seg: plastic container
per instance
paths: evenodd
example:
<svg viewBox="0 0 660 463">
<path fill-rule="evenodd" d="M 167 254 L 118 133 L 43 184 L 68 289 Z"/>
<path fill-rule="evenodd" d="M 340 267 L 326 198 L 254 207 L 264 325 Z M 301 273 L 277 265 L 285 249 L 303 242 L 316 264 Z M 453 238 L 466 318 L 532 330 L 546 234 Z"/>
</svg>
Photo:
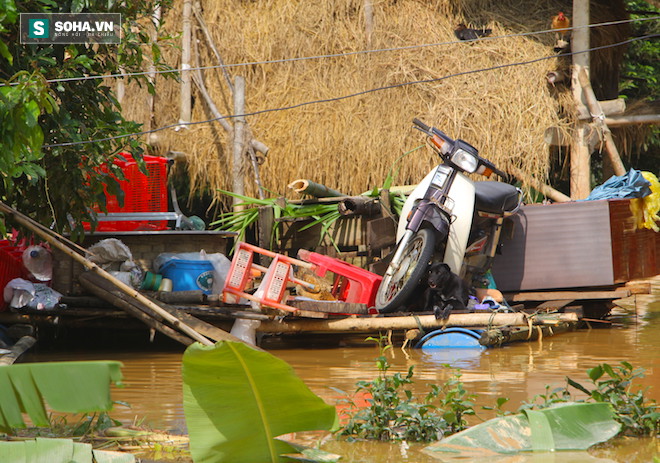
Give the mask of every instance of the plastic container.
<svg viewBox="0 0 660 463">
<path fill-rule="evenodd" d="M 16 278 L 28 279 L 28 273 L 23 264 L 22 258 L 25 247 L 20 245 L 16 246 L 8 240 L 0 240 L 0 291 L 3 291 L 6 285 L 12 280 Z M 0 313 L 8 308 L 8 304 L 0 296 Z"/>
<path fill-rule="evenodd" d="M 211 294 L 214 272 L 214 268 L 211 262 L 207 260 L 193 260 L 171 259 L 162 266 L 159 270 L 163 277 L 172 281 L 172 291 L 202 290 L 206 294 Z"/>
<path fill-rule="evenodd" d="M 22 260 L 25 267 L 32 275 L 36 280 L 43 281 L 50 281 L 52 278 L 52 268 L 53 266 L 51 253 L 44 247 L 37 245 L 31 245 L 22 254 Z"/>
<path fill-rule="evenodd" d="M 158 290 L 161 284 L 163 279 L 162 275 L 150 272 L 146 272 L 143 280 L 141 285 L 141 289 L 150 290 L 154 291 Z"/>
<path fill-rule="evenodd" d="M 167 212 L 169 208 L 168 203 L 167 178 L 167 167 L 169 160 L 166 158 L 147 155 L 143 156 L 145 163 L 147 174 L 141 173 L 137 162 L 127 153 L 120 153 L 121 158 L 114 160 L 114 164 L 121 168 L 127 180 L 118 181 L 124 194 L 124 203 L 122 207 L 117 197 L 106 193 L 106 205 L 108 213 L 123 212 Z M 135 231 L 162 230 L 167 229 L 167 220 L 145 220 L 143 221 L 103 221 L 98 223 L 96 230 L 109 232 L 118 231 Z M 82 223 L 86 230 L 90 229 L 90 223 Z M 98 206 L 94 208 L 98 213 L 102 210 Z M 107 173 L 107 167 L 103 170 Z"/>
</svg>

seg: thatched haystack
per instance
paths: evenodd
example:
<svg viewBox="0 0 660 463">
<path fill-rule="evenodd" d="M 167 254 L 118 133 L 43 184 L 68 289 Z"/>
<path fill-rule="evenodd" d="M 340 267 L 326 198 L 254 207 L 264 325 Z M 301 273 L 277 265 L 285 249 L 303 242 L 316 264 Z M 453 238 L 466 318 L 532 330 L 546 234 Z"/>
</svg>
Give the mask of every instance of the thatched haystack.
<svg viewBox="0 0 660 463">
<path fill-rule="evenodd" d="M 211 2 L 202 0 L 203 16 L 230 75 L 246 78 L 246 106 L 248 123 L 254 136 L 271 148 L 260 172 L 264 185 L 272 194 L 292 196 L 285 186 L 295 178 L 307 178 L 348 194 L 358 194 L 381 185 L 394 168 L 396 184 L 416 183 L 436 161 L 427 149 L 418 150 L 400 160 L 401 155 L 424 143 L 421 135 L 410 127 L 415 116 L 475 145 L 481 153 L 505 169 L 513 166 L 527 178 L 547 180 L 551 153 L 544 141 L 544 132 L 551 125 L 569 133 L 572 115 L 570 90 L 565 86 L 548 86 L 545 73 L 568 64 L 555 58 L 553 33 L 457 43 L 452 30 L 458 23 L 491 28 L 495 37 L 548 29 L 550 17 L 562 8 L 570 14 L 570 5 L 528 0 L 507 1 L 391 0 L 373 2 L 374 22 L 370 40 L 365 32 L 364 0 L 335 0 L 311 2 L 272 0 Z M 206 123 L 179 130 L 160 131 L 155 152 L 180 151 L 187 153 L 187 169 L 193 189 L 231 189 L 231 142 L 217 123 Z M 157 77 L 155 127 L 176 123 L 179 118 L 179 83 Z M 221 69 L 203 70 L 205 83 L 218 108 L 226 115 L 232 115 L 232 97 Z M 146 91 L 131 87 L 123 104 L 127 116 L 145 122 L 149 117 L 144 104 Z M 201 32 L 195 31 L 201 66 L 218 65 Z M 164 17 L 167 28 L 175 34 L 181 31 L 181 1 Z M 192 119 L 198 121 L 213 118 L 202 98 L 196 92 Z M 248 162 L 245 163 L 246 194 L 257 196 Z M 180 50 L 169 50 L 169 63 L 180 68 Z"/>
</svg>

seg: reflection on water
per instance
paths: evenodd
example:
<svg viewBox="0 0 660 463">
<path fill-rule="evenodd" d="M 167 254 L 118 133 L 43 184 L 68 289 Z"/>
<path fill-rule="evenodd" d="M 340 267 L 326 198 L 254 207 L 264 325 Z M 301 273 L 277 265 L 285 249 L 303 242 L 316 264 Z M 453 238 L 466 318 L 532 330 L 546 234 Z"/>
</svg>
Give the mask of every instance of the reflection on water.
<svg viewBox="0 0 660 463">
<path fill-rule="evenodd" d="M 647 375 L 639 385 L 651 387 L 649 397 L 660 401 L 660 304 L 656 304 L 645 308 L 637 320 L 612 327 L 578 331 L 527 343 L 520 343 L 483 351 L 460 349 L 454 352 L 404 351 L 398 346 L 387 351 L 392 373 L 405 372 L 412 364 L 415 378 L 414 393 L 427 393 L 431 384 L 446 381 L 454 374 L 453 368 L 460 368 L 461 378 L 469 392 L 479 394 L 478 405 L 493 405 L 498 397 L 509 397 L 509 410 L 514 410 L 524 401 L 530 401 L 535 395 L 545 393 L 547 387 L 566 386 L 566 376 L 588 385 L 586 370 L 604 362 L 615 365 L 624 360 L 645 369 Z M 27 357 L 26 361 L 80 360 L 105 359 L 120 360 L 124 365 L 125 389 L 113 389 L 113 399 L 129 403 L 130 409 L 120 406 L 110 415 L 127 423 L 142 418 L 156 428 L 185 430 L 182 403 L 180 362 L 183 349 L 158 352 L 113 352 L 39 353 Z M 295 345 L 266 340 L 264 347 L 274 355 L 288 362 L 311 389 L 329 403 L 335 403 L 341 396 L 337 389 L 353 394 L 356 381 L 373 379 L 377 373 L 375 362 L 378 350 L 375 344 L 361 341 L 339 346 L 335 339 L 327 343 L 318 339 Z M 421 446 L 404 447 L 378 443 L 348 444 L 340 442 L 329 442 L 326 450 L 345 455 L 344 461 L 385 462 L 416 462 L 437 461 L 420 453 Z M 637 449 L 633 452 L 623 444 L 612 449 L 591 453 L 604 461 L 652 461 L 652 455 L 660 453 L 657 442 L 648 440 L 634 440 Z M 537 456 L 535 460 L 515 459 L 506 461 L 569 461 L 553 459 L 545 460 Z M 478 413 L 483 418 L 489 418 L 488 414 Z"/>
</svg>

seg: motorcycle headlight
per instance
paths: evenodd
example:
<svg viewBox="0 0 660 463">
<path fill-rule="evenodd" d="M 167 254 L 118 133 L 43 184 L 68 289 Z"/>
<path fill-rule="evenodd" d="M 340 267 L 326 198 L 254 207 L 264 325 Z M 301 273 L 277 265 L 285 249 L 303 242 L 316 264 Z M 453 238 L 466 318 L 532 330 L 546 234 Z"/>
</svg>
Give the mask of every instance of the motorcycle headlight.
<svg viewBox="0 0 660 463">
<path fill-rule="evenodd" d="M 471 153 L 460 148 L 451 155 L 451 162 L 456 166 L 464 171 L 468 173 L 474 173 L 477 169 L 479 164 L 477 158 Z"/>
</svg>

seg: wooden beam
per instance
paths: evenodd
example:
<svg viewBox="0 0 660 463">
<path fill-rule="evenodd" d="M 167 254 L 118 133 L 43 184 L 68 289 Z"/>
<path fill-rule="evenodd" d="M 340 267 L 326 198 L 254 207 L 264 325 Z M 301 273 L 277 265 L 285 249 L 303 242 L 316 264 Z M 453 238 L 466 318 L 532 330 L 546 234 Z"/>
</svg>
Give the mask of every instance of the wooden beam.
<svg viewBox="0 0 660 463">
<path fill-rule="evenodd" d="M 621 98 L 617 98 L 619 99 L 601 101 L 599 102 L 601 106 L 602 112 L 607 116 L 620 115 L 624 113 L 626 108 L 625 100 Z M 592 120 L 593 116 L 590 109 L 583 105 L 578 106 L 578 118 L 581 120 Z"/>
<path fill-rule="evenodd" d="M 630 125 L 645 124 L 649 124 L 660 125 L 660 114 L 653 114 L 651 115 L 635 115 L 612 117 L 605 117 L 604 122 L 610 127 L 617 127 Z"/>
<path fill-rule="evenodd" d="M 507 301 L 512 302 L 539 301 L 580 300 L 605 300 L 623 298 L 630 296 L 630 291 L 625 289 L 610 291 L 560 291 L 538 292 L 505 293 L 505 297 Z"/>
</svg>

